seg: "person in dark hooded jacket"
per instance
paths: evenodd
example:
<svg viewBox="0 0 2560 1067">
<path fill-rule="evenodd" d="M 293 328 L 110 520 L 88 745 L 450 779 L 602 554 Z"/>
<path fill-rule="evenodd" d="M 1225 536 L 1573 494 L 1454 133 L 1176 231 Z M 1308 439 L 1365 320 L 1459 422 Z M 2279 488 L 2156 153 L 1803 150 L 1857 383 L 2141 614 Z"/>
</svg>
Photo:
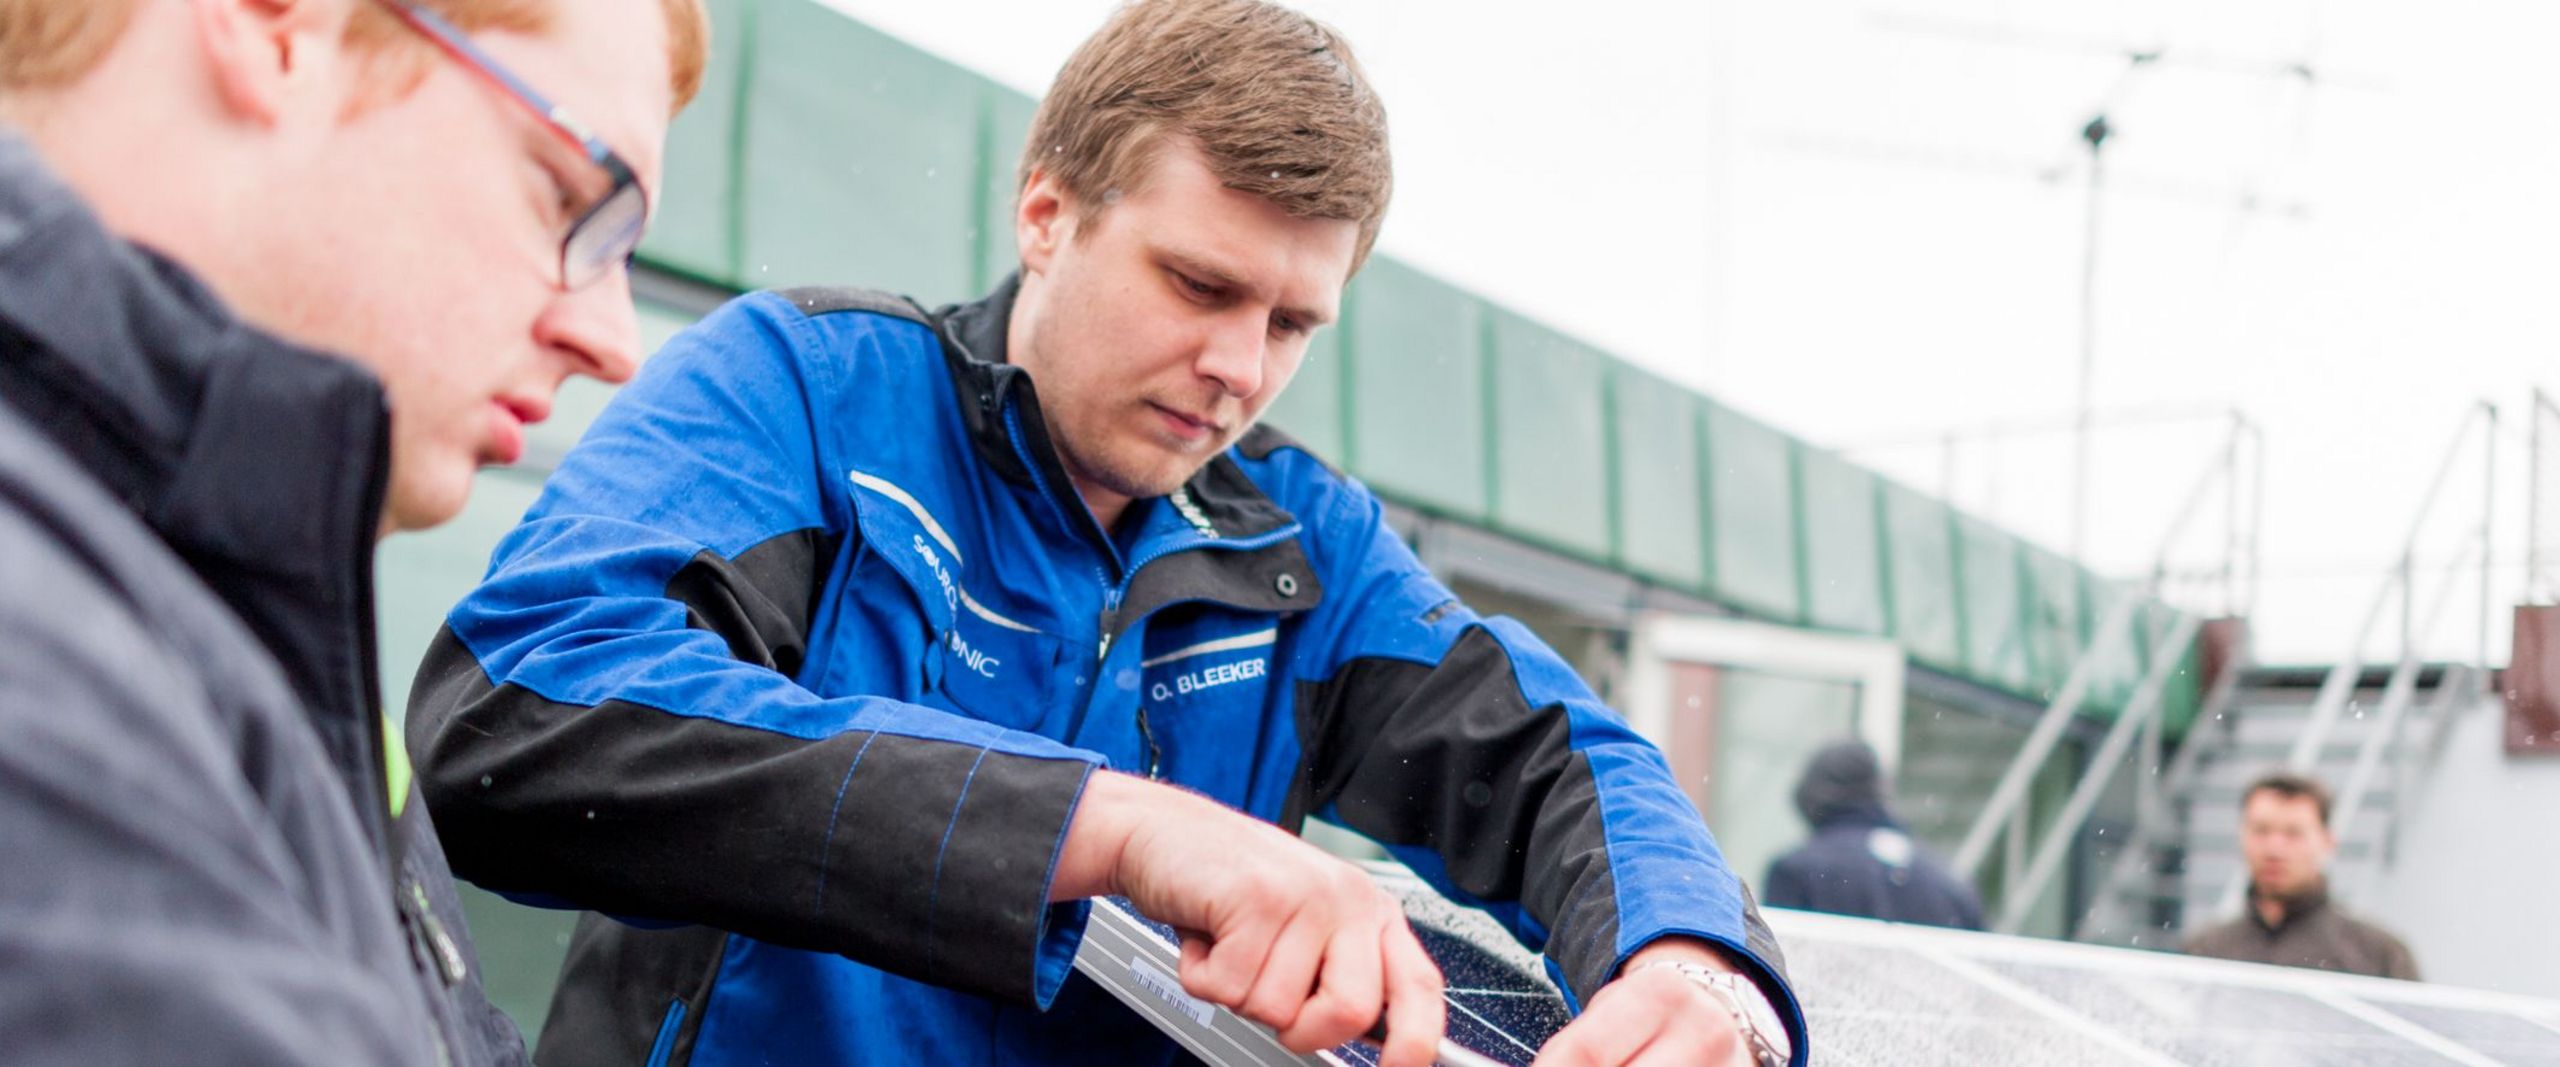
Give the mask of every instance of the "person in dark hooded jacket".
<svg viewBox="0 0 2560 1067">
<path fill-rule="evenodd" d="M 1765 902 L 1771 906 L 1965 929 L 1983 928 L 1978 894 L 1919 845 L 1890 813 L 1881 763 L 1873 749 L 1862 742 L 1848 741 L 1825 747 L 1808 764 L 1794 794 L 1796 806 L 1813 830 L 1813 838 L 1773 863 L 1765 883 Z"/>
</svg>

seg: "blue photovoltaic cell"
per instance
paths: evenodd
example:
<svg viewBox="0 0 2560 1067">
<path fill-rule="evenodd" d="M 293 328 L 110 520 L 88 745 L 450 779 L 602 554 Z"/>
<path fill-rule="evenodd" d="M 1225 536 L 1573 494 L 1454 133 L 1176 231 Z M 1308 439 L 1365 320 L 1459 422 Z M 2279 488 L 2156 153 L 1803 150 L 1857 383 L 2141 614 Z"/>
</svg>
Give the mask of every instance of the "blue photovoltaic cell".
<svg viewBox="0 0 2560 1067">
<path fill-rule="evenodd" d="M 1527 1067 L 1541 1046 L 1569 1021 L 1572 1015 L 1532 954 L 1516 945 L 1508 933 L 1482 912 L 1453 905 L 1413 878 L 1382 874 L 1379 882 L 1400 899 L 1422 945 L 1442 968 L 1447 1009 L 1447 1036 L 1460 1045 L 1514 1067 Z M 1376 1065 L 1379 1051 L 1364 1041 L 1337 1048 L 1334 1055 L 1347 1064 Z"/>
</svg>

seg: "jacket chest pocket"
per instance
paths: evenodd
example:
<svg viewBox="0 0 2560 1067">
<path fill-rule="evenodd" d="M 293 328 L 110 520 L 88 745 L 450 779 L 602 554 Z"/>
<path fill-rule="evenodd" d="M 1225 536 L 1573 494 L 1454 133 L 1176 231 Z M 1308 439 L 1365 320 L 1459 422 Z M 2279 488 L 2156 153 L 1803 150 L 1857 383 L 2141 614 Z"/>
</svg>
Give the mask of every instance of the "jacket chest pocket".
<svg viewBox="0 0 2560 1067">
<path fill-rule="evenodd" d="M 910 657 L 909 682 L 901 696 L 1012 729 L 1038 730 L 1054 710 L 1064 681 L 1058 676 L 1072 669 L 1066 640 L 987 609 L 966 593 L 947 562 L 934 566 L 932 544 L 915 537 L 903 546 L 909 554 L 908 566 L 901 566 L 895 553 L 880 553 L 887 565 L 875 580 L 896 580 L 912 607 L 904 637 L 856 654 L 875 655 L 893 648 Z M 867 596 L 876 617 L 882 597 Z"/>
<path fill-rule="evenodd" d="M 1066 640 L 1010 621 L 990 620 L 964 608 L 957 622 L 940 636 L 939 690 L 961 713 L 1008 728 L 1047 733 L 1043 726 L 1064 709 L 1059 693 L 1072 689 L 1059 676 L 1074 669 L 1067 656 Z"/>
</svg>

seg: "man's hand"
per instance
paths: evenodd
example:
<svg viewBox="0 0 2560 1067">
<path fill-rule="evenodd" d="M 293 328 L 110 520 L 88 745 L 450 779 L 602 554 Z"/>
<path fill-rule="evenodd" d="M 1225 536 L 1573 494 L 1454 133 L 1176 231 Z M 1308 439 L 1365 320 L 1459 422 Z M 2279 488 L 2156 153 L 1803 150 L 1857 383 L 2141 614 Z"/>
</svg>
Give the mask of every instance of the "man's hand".
<svg viewBox="0 0 2560 1067">
<path fill-rule="evenodd" d="M 1427 1067 L 1445 1025 L 1442 977 L 1404 919 L 1400 906 L 1357 868 L 1275 827 L 1181 789 L 1107 771 L 1093 775 L 1078 806 L 1051 890 L 1053 900 L 1122 894 L 1142 913 L 1183 932 L 1180 978 L 1187 991 L 1274 1029 L 1284 1046 L 1300 1054 L 1331 1048 L 1366 1033 L 1383 1013 L 1387 1023 L 1385 1067 Z"/>
<path fill-rule="evenodd" d="M 1646 968 L 1659 959 L 1698 963 L 1728 972 L 1735 968 L 1705 942 L 1674 937 L 1652 943 L 1629 959 L 1621 976 L 1601 988 L 1585 1011 L 1547 1043 L 1536 1058 L 1534 1067 L 1664 1067 L 1700 1065 L 1752 1067 L 1749 1048 L 1730 1009 L 1714 995 L 1671 967 Z"/>
</svg>

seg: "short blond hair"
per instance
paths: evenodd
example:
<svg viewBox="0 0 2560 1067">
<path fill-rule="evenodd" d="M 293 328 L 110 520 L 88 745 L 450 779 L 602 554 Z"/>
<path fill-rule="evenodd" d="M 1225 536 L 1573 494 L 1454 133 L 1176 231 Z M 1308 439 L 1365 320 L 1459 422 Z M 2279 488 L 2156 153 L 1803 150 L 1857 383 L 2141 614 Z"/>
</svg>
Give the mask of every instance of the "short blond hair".
<svg viewBox="0 0 2560 1067">
<path fill-rule="evenodd" d="M 1135 191 L 1165 138 L 1182 138 L 1200 149 L 1212 173 L 1226 187 L 1261 197 L 1297 217 L 1354 221 L 1360 229 L 1354 271 L 1373 246 L 1393 188 L 1386 119 L 1382 103 L 1342 35 L 1317 20 L 1264 0 L 1130 0 L 1070 57 L 1035 114 L 1018 176 L 1021 186 L 1045 171 L 1092 213 Z"/>
<path fill-rule="evenodd" d="M 57 88 L 77 81 L 96 66 L 121 36 L 140 0 L 0 0 L 0 90 Z M 707 62 L 709 29 L 703 0 L 660 0 L 669 27 L 670 73 L 676 108 L 680 110 L 698 92 Z M 551 0 L 421 0 L 424 5 L 466 30 L 498 29 L 537 33 L 548 27 Z M 348 43 L 362 53 L 394 50 L 407 34 L 394 18 L 369 0 L 359 0 L 347 31 Z"/>
</svg>

